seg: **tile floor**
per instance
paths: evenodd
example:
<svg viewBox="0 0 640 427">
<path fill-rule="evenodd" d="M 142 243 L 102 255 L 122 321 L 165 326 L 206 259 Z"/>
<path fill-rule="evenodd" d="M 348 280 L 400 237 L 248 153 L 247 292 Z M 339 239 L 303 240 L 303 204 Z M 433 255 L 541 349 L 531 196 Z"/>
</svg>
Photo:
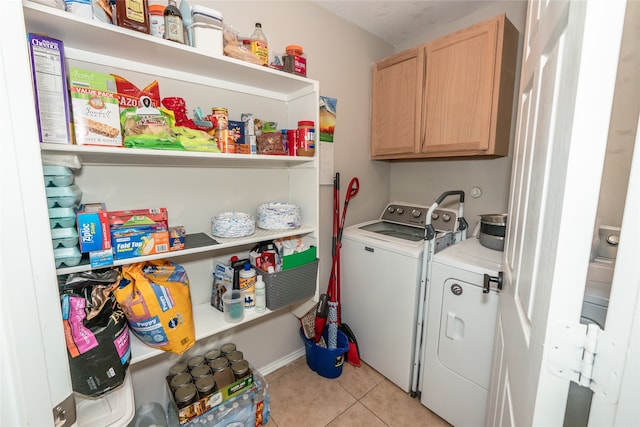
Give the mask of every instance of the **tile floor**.
<svg viewBox="0 0 640 427">
<path fill-rule="evenodd" d="M 450 425 L 421 404 L 365 363 L 359 369 L 345 362 L 342 373 L 338 378 L 328 379 L 320 376 L 307 366 L 305 357 L 303 356 L 295 361 L 266 376 L 270 395 L 270 417 L 267 427 L 332 427 L 423 426 L 436 427 Z"/>
</svg>

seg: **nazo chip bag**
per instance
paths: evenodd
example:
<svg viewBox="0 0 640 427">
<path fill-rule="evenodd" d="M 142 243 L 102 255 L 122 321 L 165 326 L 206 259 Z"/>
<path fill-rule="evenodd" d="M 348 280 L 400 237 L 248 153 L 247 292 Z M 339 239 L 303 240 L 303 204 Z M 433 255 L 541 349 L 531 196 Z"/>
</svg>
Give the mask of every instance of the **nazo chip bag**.
<svg viewBox="0 0 640 427">
<path fill-rule="evenodd" d="M 147 345 L 167 351 L 180 354 L 192 347 L 195 342 L 195 334 L 189 285 L 189 281 L 185 269 L 180 265 L 164 260 L 158 260 L 141 263 L 132 264 L 122 268 L 122 278 L 118 287 L 114 292 L 116 299 L 124 311 L 131 329 L 137 337 Z"/>
</svg>

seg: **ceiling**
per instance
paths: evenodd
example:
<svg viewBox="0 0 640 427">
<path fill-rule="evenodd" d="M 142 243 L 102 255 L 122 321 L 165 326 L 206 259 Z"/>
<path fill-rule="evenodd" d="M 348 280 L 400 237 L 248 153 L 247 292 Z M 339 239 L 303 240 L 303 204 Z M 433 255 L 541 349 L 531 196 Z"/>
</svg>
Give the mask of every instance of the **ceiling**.
<svg viewBox="0 0 640 427">
<path fill-rule="evenodd" d="M 496 1 L 474 0 L 424 0 L 418 1 L 396 0 L 344 0 L 340 1 L 320 0 L 314 0 L 318 5 L 373 34 L 395 46 L 403 42 L 417 37 L 423 34 L 425 26 L 436 25 L 446 25 L 483 8 Z"/>
</svg>

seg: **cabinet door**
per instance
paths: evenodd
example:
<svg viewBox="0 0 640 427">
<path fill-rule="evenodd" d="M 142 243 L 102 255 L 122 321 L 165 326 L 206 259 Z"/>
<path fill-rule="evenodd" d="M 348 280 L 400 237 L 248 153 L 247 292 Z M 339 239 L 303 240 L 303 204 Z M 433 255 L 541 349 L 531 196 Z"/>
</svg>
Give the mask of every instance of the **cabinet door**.
<svg viewBox="0 0 640 427">
<path fill-rule="evenodd" d="M 372 125 L 371 158 L 394 158 L 398 155 L 416 153 L 419 149 L 421 97 L 424 74 L 424 61 L 423 50 L 416 48 L 397 54 L 373 65 L 372 96 L 372 113 L 371 117 Z"/>
<path fill-rule="evenodd" d="M 508 151 L 513 93 L 515 61 L 517 45 L 517 31 L 506 19 L 505 14 L 488 20 L 429 43 L 425 47 L 426 58 L 425 101 L 423 115 L 425 135 L 421 145 L 421 152 L 441 156 L 474 155 L 506 155 Z"/>
</svg>

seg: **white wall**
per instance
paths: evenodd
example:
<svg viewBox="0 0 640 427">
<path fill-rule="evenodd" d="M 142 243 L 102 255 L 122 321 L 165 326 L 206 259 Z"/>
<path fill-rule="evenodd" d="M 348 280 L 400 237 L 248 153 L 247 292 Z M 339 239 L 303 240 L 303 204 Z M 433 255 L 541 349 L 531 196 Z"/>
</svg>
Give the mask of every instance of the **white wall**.
<svg viewBox="0 0 640 427">
<path fill-rule="evenodd" d="M 638 76 L 640 68 L 640 1 L 628 1 L 623 36 L 621 47 L 619 66 L 614 97 L 610 127 L 598 209 L 598 220 L 601 225 L 621 226 L 625 198 L 637 126 L 638 115 L 640 111 L 640 80 Z"/>
<path fill-rule="evenodd" d="M 392 199 L 425 205 L 429 205 L 443 192 L 449 190 L 463 190 L 467 195 L 465 202 L 465 216 L 472 230 L 479 219 L 478 215 L 488 213 L 502 213 L 507 211 L 509 186 L 512 160 L 510 147 L 509 156 L 495 159 L 433 160 L 423 160 L 407 162 L 396 162 L 391 164 L 390 195 Z M 514 25 L 520 34 L 514 98 L 514 111 L 512 121 L 512 147 L 516 116 L 517 97 L 519 82 L 521 49 L 526 17 L 526 1 L 499 1 L 490 4 L 485 8 L 468 16 L 446 25 L 426 28 L 422 36 L 415 38 L 397 46 L 397 52 L 422 44 L 505 12 L 507 17 Z M 470 189 L 475 186 L 481 188 L 482 196 L 476 199 L 469 197 Z M 445 206 L 450 203 L 453 208 L 457 207 L 455 198 L 445 200 Z"/>
<path fill-rule="evenodd" d="M 364 221 L 377 216 L 389 199 L 389 164 L 369 161 L 371 77 L 371 64 L 377 60 L 393 53 L 392 46 L 309 1 L 225 1 L 191 0 L 190 4 L 198 4 L 221 11 L 225 22 L 238 30 L 242 36 L 250 36 L 256 22 L 260 22 L 269 43 L 269 52 L 282 52 L 288 44 L 297 44 L 303 47 L 308 63 L 307 77 L 320 81 L 320 95 L 338 98 L 334 150 L 335 171 L 341 174 L 341 198 L 343 202 L 347 185 L 352 177 L 357 176 L 360 182 L 360 193 L 350 201 L 346 225 Z M 233 341 L 245 352 L 245 357 L 257 368 L 268 368 L 283 358 L 304 348 L 298 333 L 299 321 L 285 309 L 257 322 L 239 327 L 198 343 L 200 347 L 214 346 L 222 342 Z M 132 366 L 136 405 L 167 399 L 165 390 L 157 387 L 157 379 L 181 356 L 166 354 Z M 332 186 L 322 186 L 320 193 L 320 291 L 326 291 L 331 265 L 332 203 L 333 197 Z"/>
</svg>

